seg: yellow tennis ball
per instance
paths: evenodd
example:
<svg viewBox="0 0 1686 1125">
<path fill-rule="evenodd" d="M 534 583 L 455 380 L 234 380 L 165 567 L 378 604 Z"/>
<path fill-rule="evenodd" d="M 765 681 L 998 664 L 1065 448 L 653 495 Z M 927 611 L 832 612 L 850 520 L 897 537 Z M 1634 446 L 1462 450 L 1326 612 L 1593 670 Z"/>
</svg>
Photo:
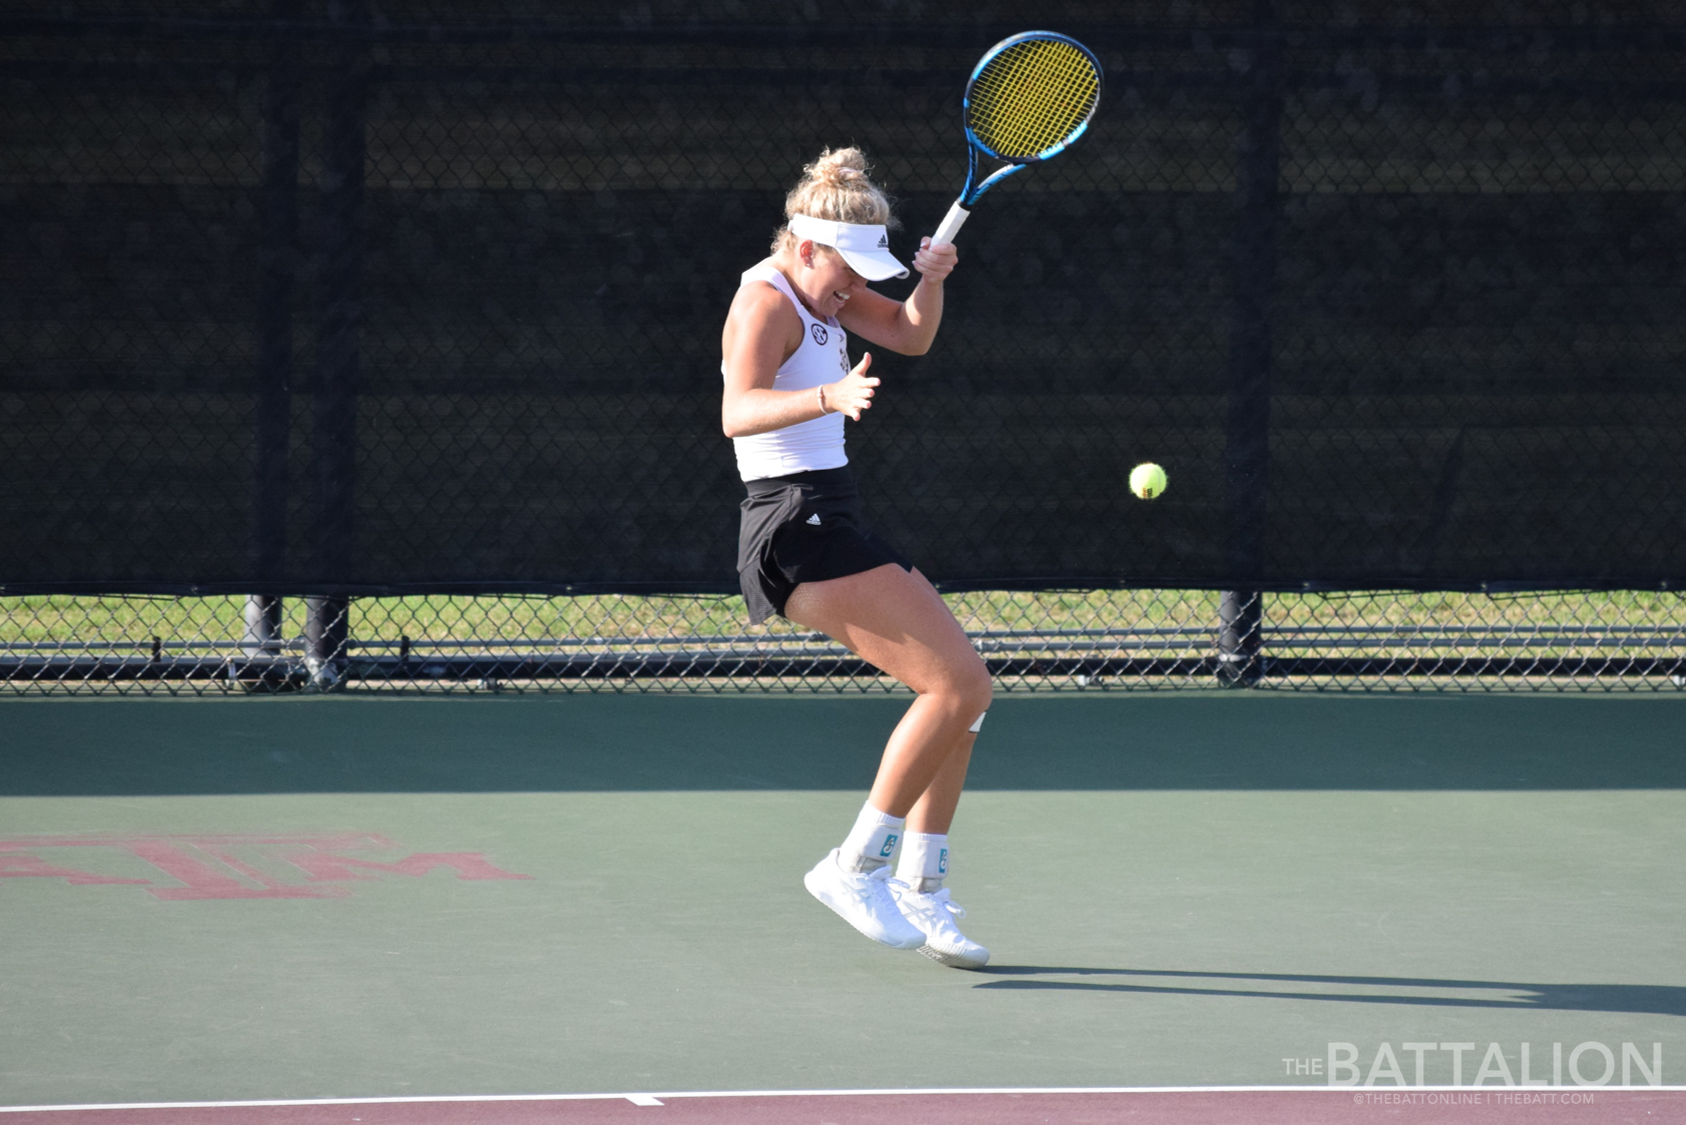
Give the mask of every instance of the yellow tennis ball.
<svg viewBox="0 0 1686 1125">
<path fill-rule="evenodd" d="M 1150 461 L 1137 465 L 1132 471 L 1129 478 L 1130 489 L 1138 497 L 1144 499 L 1152 499 L 1162 494 L 1167 486 L 1167 476 L 1160 466 Z"/>
</svg>

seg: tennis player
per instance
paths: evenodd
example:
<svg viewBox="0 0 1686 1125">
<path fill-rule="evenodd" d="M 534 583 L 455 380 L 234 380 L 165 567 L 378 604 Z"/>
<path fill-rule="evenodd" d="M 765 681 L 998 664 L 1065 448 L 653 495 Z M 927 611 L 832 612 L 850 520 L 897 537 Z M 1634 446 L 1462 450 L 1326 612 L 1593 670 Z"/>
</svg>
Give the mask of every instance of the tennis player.
<svg viewBox="0 0 1686 1125">
<path fill-rule="evenodd" d="M 944 281 L 958 262 L 955 247 L 923 241 L 912 262 L 921 278 L 905 302 L 869 290 L 867 283 L 910 275 L 889 250 L 890 203 L 868 177 L 862 152 L 849 148 L 824 152 L 786 199 L 787 224 L 775 234 L 771 256 L 744 273 L 723 330 L 723 430 L 732 440 L 748 495 L 742 504 L 738 570 L 752 623 L 777 615 L 827 635 L 912 689 L 917 696 L 888 741 L 873 787 L 851 832 L 804 877 L 809 891 L 863 934 L 889 946 L 917 950 L 945 965 L 977 969 L 988 962 L 988 950 L 963 936 L 954 922 L 965 913 L 948 894 L 947 836 L 992 691 L 986 667 L 931 584 L 904 556 L 868 530 L 845 452 L 844 418 L 859 422 L 880 385 L 868 352 L 851 368 L 846 347 L 847 332 L 901 354 L 928 352 L 942 318 Z"/>
</svg>

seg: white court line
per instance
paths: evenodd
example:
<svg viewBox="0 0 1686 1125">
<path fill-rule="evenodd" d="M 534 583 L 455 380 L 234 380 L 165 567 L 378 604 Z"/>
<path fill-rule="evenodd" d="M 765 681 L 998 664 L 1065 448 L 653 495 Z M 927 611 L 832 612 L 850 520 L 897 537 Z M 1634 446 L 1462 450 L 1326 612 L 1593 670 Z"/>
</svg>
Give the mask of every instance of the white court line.
<svg viewBox="0 0 1686 1125">
<path fill-rule="evenodd" d="M 305 1107 L 309 1106 L 627 1100 L 636 1105 L 661 1105 L 664 1100 L 726 1098 L 993 1095 L 1330 1092 L 1342 1094 L 1475 1092 L 1508 1093 L 1686 1092 L 1686 1085 L 1598 1086 L 1399 1086 L 1239 1085 L 1225 1086 L 1105 1087 L 1000 1087 L 702 1091 L 638 1093 L 508 1094 L 173 1102 L 0 1106 L 0 1113 L 120 1110 Z"/>
</svg>

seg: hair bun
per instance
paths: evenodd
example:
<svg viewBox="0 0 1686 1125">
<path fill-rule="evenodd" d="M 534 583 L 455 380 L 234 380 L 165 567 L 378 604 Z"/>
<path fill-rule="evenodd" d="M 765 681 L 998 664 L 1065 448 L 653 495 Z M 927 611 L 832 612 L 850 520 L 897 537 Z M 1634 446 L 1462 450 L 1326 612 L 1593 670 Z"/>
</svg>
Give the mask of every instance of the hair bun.
<svg viewBox="0 0 1686 1125">
<path fill-rule="evenodd" d="M 804 167 L 802 181 L 786 196 L 785 213 L 787 219 L 800 214 L 826 220 L 860 224 L 881 224 L 894 229 L 898 226 L 889 200 L 870 178 L 866 156 L 858 147 L 824 150 L 816 160 Z M 773 248 L 775 253 L 792 242 L 787 227 L 781 227 L 774 239 Z"/>
<path fill-rule="evenodd" d="M 806 178 L 812 182 L 850 183 L 866 181 L 867 162 L 864 154 L 858 147 L 825 150 L 815 162 L 804 169 Z"/>
</svg>

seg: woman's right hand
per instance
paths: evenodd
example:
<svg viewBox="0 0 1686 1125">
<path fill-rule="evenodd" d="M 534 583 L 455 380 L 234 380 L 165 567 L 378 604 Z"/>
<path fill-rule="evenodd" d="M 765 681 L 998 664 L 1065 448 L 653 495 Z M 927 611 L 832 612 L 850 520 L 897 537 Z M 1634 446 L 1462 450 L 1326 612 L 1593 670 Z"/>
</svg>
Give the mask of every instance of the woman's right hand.
<svg viewBox="0 0 1686 1125">
<path fill-rule="evenodd" d="M 880 383 L 880 379 L 865 375 L 873 360 L 869 351 L 842 381 L 825 386 L 825 404 L 834 411 L 843 413 L 856 422 L 860 421 L 862 411 L 870 408 L 875 389 Z"/>
</svg>

